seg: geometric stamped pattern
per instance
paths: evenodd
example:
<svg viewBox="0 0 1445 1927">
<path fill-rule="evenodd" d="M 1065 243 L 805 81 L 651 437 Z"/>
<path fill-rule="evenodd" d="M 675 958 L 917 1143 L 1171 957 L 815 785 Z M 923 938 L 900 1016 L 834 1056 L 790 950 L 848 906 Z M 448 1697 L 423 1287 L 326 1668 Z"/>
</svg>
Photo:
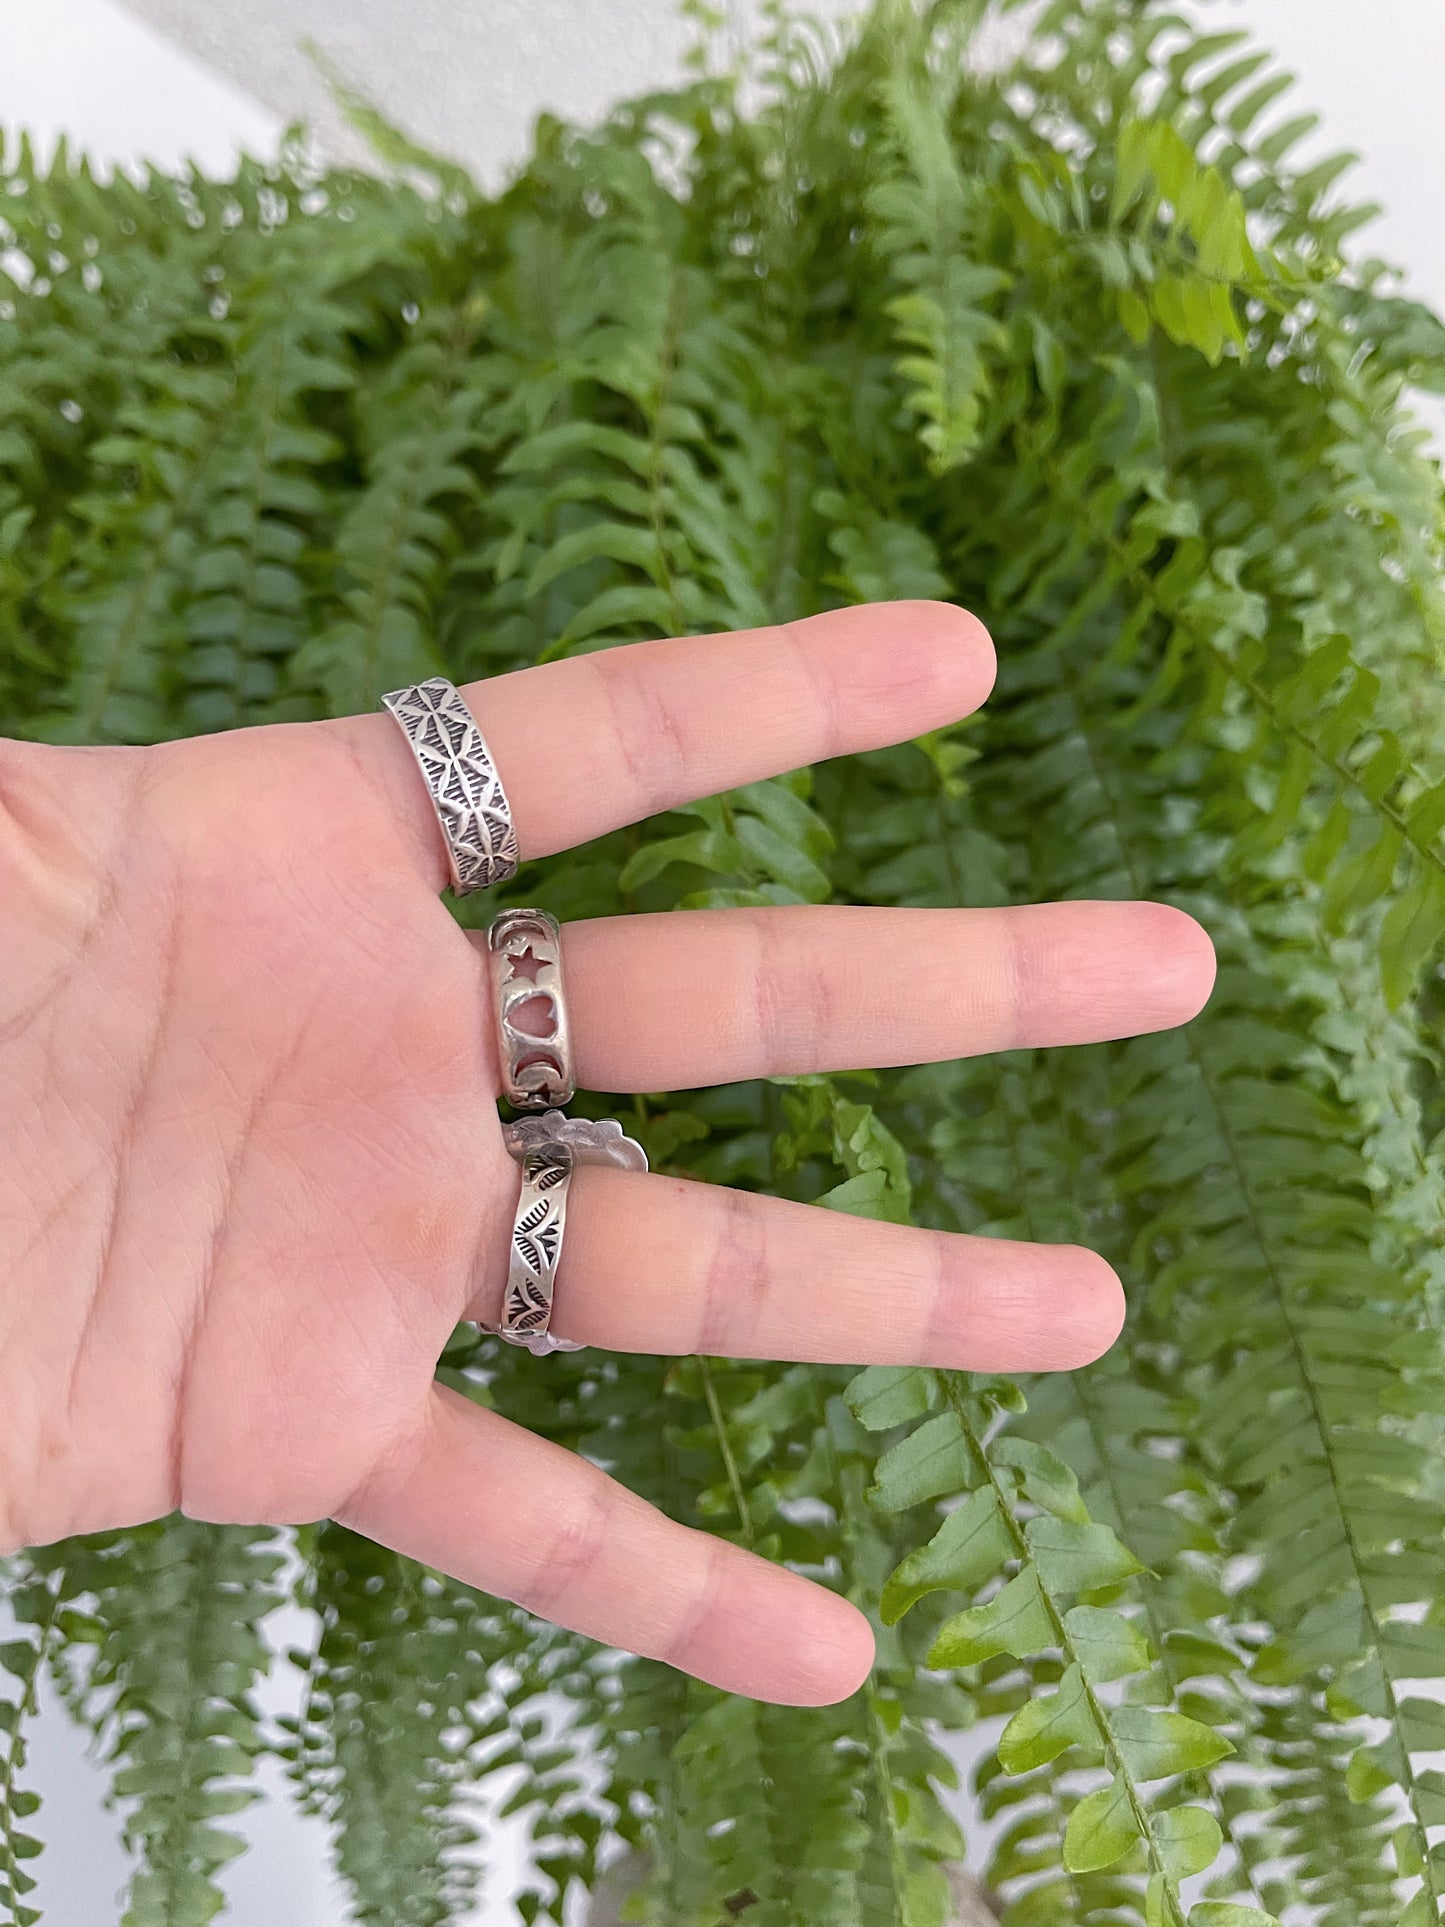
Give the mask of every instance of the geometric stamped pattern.
<svg viewBox="0 0 1445 1927">
<path fill-rule="evenodd" d="M 509 879 L 519 866 L 519 846 L 506 796 L 481 731 L 454 685 L 443 677 L 434 677 L 418 684 L 383 695 L 382 702 L 399 723 L 418 763 L 446 840 L 455 895 L 466 894 Z"/>
<path fill-rule="evenodd" d="M 496 1334 L 539 1355 L 558 1350 L 580 1350 L 580 1345 L 557 1337 L 549 1331 L 556 1273 L 561 1250 L 568 1188 L 574 1161 L 570 1145 L 554 1141 L 528 1149 L 522 1160 L 522 1181 L 509 1256 L 509 1269 L 501 1323 Z"/>
</svg>

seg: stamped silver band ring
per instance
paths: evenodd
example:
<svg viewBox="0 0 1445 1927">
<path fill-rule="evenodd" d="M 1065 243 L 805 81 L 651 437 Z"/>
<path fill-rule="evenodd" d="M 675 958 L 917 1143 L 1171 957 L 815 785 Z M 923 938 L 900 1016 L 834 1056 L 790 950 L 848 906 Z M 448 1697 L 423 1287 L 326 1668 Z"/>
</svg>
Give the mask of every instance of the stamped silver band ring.
<svg viewBox="0 0 1445 1927">
<path fill-rule="evenodd" d="M 562 985 L 560 928 L 553 916 L 539 909 L 512 908 L 495 918 L 487 931 L 488 956 L 497 1020 L 504 1097 L 519 1110 L 559 1108 L 569 1103 L 575 1091 L 567 1014 Z"/>
<path fill-rule="evenodd" d="M 522 1165 L 522 1185 L 515 1216 L 501 1325 L 480 1327 L 539 1356 L 558 1350 L 581 1350 L 580 1343 L 559 1337 L 550 1330 L 556 1274 L 561 1254 L 568 1190 L 573 1169 L 578 1163 L 609 1164 L 622 1169 L 645 1172 L 649 1165 L 643 1146 L 624 1135 L 618 1120 L 573 1119 L 551 1110 L 521 1118 L 502 1126 L 508 1151 Z"/>
<path fill-rule="evenodd" d="M 482 1328 L 537 1355 L 582 1348 L 577 1343 L 557 1337 L 550 1329 L 556 1274 L 562 1247 L 568 1191 L 574 1162 L 571 1146 L 553 1140 L 528 1149 L 521 1159 L 522 1181 L 509 1252 L 509 1265 L 500 1326 Z"/>
<path fill-rule="evenodd" d="M 482 733 L 455 686 L 443 677 L 434 678 L 384 695 L 381 701 L 398 722 L 415 756 L 445 838 L 454 892 L 460 896 L 508 880 L 518 868 L 519 848 L 508 801 Z"/>
</svg>

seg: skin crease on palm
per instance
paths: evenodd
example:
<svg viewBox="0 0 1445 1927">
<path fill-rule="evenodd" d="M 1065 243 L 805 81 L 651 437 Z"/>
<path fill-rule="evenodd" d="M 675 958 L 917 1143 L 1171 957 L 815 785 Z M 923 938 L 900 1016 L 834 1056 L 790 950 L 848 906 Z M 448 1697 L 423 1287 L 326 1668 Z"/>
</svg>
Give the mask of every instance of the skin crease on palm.
<svg viewBox="0 0 1445 1927">
<path fill-rule="evenodd" d="M 328 1517 L 553 1619 L 764 1700 L 823 1704 L 857 1688 L 873 1658 L 868 1621 L 850 1602 L 729 1543 L 674 1524 L 588 1463 L 433 1384 L 434 1361 L 459 1316 L 496 1317 L 518 1177 L 499 1136 L 496 1060 L 483 956 L 446 910 L 444 845 L 402 733 L 382 712 L 333 722 L 263 727 L 147 748 L 61 748 L 0 741 L 0 1116 L 0 1545 L 15 1548 L 183 1511 L 204 1520 L 284 1523 Z M 623 1093 L 1120 1037 L 1186 1022 L 1210 994 L 1214 954 L 1196 922 L 1160 904 L 1073 903 L 1000 910 L 878 910 L 828 906 L 625 917 L 567 927 L 563 949 L 580 1084 Z M 1108 1349 L 1124 1315 L 1119 1280 L 1094 1253 L 895 1227 L 669 1177 L 583 1167 L 573 1181 L 555 1322 L 568 1336 L 611 1349 L 1034 1371 L 1078 1367 Z M 994 655 L 982 625 L 948 604 L 906 603 L 839 611 L 776 630 L 638 644 L 464 688 L 507 784 L 524 857 L 541 857 L 671 806 L 831 756 L 902 741 L 961 718 L 987 697 Z"/>
</svg>

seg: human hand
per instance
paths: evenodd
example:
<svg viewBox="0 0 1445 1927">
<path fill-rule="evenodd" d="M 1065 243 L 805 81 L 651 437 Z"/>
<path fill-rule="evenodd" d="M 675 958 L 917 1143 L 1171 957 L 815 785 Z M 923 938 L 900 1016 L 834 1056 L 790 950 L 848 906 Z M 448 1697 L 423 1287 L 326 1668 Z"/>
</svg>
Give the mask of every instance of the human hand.
<svg viewBox="0 0 1445 1927">
<path fill-rule="evenodd" d="M 183 1510 L 205 1520 L 283 1523 L 325 1516 L 565 1624 L 763 1699 L 821 1704 L 856 1688 L 872 1660 L 868 1622 L 845 1600 L 730 1543 L 674 1524 L 585 1461 L 434 1383 L 435 1360 L 458 1318 L 498 1319 L 518 1176 L 497 1122 L 499 1075 L 484 958 L 437 897 L 447 878 L 443 841 L 401 731 L 380 713 L 125 750 L 0 743 L 0 1093 L 0 1544 L 35 1544 Z M 596 1090 L 641 1091 L 1117 1037 L 1182 1023 L 1204 1003 L 1214 974 L 1209 940 L 1189 917 L 1157 904 L 1073 903 L 1004 910 L 894 911 L 821 906 L 614 918 L 566 927 L 564 951 L 578 1081 Z M 1119 1281 L 1096 1254 L 880 1224 L 674 1178 L 586 1166 L 574 1174 L 557 1292 L 558 1324 L 572 1339 L 620 1350 L 1035 1371 L 1081 1366 L 1109 1347 L 1123 1318 Z M 504 675 L 467 692 L 507 787 L 524 857 L 540 857 L 683 802 L 820 759 L 905 739 L 958 719 L 987 695 L 993 652 L 979 624 L 946 604 L 851 608 L 777 630 L 638 645 Z"/>
</svg>

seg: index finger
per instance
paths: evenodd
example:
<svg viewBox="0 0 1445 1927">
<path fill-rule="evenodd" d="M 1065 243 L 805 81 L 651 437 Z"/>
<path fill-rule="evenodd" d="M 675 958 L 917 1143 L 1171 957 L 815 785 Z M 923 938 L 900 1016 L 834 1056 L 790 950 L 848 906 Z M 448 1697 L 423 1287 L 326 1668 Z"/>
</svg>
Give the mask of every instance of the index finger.
<svg viewBox="0 0 1445 1927">
<path fill-rule="evenodd" d="M 670 808 L 828 758 L 900 742 L 961 719 L 983 702 L 993 684 L 994 654 L 987 632 L 975 617 L 949 603 L 910 601 L 842 609 L 775 627 L 644 642 L 522 669 L 461 689 L 488 743 L 510 804 L 523 858 L 543 857 Z M 380 712 L 320 725 L 340 733 L 414 835 L 419 860 L 443 887 L 448 869 L 434 817 L 407 744 L 391 718 Z"/>
</svg>

